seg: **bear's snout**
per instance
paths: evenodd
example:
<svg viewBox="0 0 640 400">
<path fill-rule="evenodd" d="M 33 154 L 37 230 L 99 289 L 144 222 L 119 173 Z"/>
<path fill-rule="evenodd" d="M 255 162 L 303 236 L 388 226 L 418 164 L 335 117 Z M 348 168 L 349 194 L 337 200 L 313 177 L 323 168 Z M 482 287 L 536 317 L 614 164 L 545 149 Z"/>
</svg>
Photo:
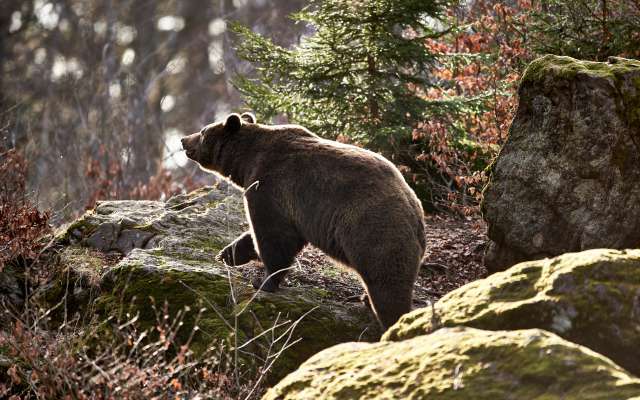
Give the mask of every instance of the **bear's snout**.
<svg viewBox="0 0 640 400">
<path fill-rule="evenodd" d="M 186 151 L 187 158 L 193 159 L 196 154 L 199 142 L 199 137 L 200 133 L 194 133 L 181 139 L 182 148 Z"/>
</svg>

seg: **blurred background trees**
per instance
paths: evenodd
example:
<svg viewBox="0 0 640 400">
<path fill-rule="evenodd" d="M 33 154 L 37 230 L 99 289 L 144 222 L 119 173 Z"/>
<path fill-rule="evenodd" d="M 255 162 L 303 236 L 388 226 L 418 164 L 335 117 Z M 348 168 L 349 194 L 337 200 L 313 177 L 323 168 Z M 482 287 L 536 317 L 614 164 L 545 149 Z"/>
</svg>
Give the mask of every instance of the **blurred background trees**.
<svg viewBox="0 0 640 400">
<path fill-rule="evenodd" d="M 179 1 L 133 0 L 117 2 L 102 0 L 68 0 L 36 1 L 8 0 L 0 6 L 0 37 L 2 137 L 3 148 L 18 147 L 29 163 L 28 183 L 41 205 L 72 214 L 103 198 L 157 198 L 188 188 L 198 173 L 196 166 L 188 165 L 179 152 L 179 138 L 240 106 L 240 98 L 230 85 L 231 76 L 244 69 L 232 50 L 226 20 L 237 20 L 259 31 L 274 33 L 283 46 L 298 41 L 299 27 L 285 22 L 288 14 L 302 7 L 303 1 L 245 0 Z"/>
<path fill-rule="evenodd" d="M 483 171 L 505 139 L 516 101 L 515 91 L 521 71 L 531 59 L 547 52 L 602 61 L 612 55 L 640 58 L 640 3 L 636 0 L 510 0 L 429 0 L 292 1 L 274 0 L 128 0 L 117 2 L 102 0 L 3 0 L 0 4 L 0 165 L 5 161 L 8 149 L 16 149 L 26 161 L 27 190 L 34 195 L 41 209 L 52 208 L 54 222 L 65 220 L 104 198 L 161 198 L 211 181 L 179 152 L 179 138 L 232 111 L 254 109 L 264 122 L 292 122 L 304 124 L 324 136 L 372 148 L 394 160 L 429 209 L 451 209 L 466 214 L 475 212 L 485 178 Z"/>
</svg>

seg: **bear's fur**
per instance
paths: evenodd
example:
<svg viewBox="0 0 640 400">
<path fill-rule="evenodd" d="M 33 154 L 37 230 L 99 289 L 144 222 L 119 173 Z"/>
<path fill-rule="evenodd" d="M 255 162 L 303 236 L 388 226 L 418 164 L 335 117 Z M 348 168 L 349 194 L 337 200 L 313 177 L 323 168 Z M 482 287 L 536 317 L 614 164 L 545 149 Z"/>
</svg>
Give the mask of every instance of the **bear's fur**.
<svg viewBox="0 0 640 400">
<path fill-rule="evenodd" d="M 323 139 L 298 125 L 264 125 L 255 123 L 255 118 L 248 114 L 230 114 L 225 121 L 207 125 L 200 131 L 182 139 L 182 144 L 189 158 L 199 163 L 203 169 L 215 172 L 245 190 L 244 203 L 251 228 L 218 254 L 228 265 L 240 265 L 259 258 L 265 266 L 265 276 L 253 285 L 266 291 L 275 291 L 295 257 L 307 243 L 311 243 L 336 260 L 358 272 L 367 292 L 372 308 L 383 326 L 388 327 L 411 308 L 412 290 L 425 248 L 423 213 L 421 204 L 394 165 L 380 155 L 357 147 Z"/>
</svg>

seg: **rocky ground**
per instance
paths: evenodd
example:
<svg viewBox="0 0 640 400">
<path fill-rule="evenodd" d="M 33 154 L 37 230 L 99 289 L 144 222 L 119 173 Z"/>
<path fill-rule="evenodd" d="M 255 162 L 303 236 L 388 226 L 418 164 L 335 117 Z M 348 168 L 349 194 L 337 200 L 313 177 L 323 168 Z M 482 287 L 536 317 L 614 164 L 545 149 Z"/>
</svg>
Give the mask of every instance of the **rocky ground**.
<svg viewBox="0 0 640 400">
<path fill-rule="evenodd" d="M 594 398 L 626 399 L 640 393 L 637 364 L 637 330 L 640 313 L 640 253 L 636 251 L 595 250 L 521 264 L 487 277 L 481 262 L 487 241 L 483 222 L 440 215 L 426 217 L 427 253 L 415 287 L 415 311 L 406 315 L 383 335 L 369 310 L 358 302 L 363 290 L 354 272 L 339 266 L 316 249 L 307 248 L 299 255 L 283 289 L 275 293 L 255 292 L 248 280 L 262 271 L 258 263 L 235 267 L 224 266 L 214 255 L 247 228 L 240 195 L 223 188 L 204 188 L 163 202 L 133 201 L 105 201 L 58 233 L 57 254 L 65 268 L 42 295 L 51 304 L 65 304 L 65 315 L 93 315 L 117 320 L 116 328 L 134 323 L 139 331 L 157 329 L 159 319 L 153 304 L 166 304 L 165 321 L 186 309 L 174 337 L 177 344 L 189 341 L 189 348 L 198 358 L 213 341 L 225 338 L 239 346 L 233 371 L 270 371 L 253 382 L 271 388 L 265 398 L 375 398 L 374 393 L 390 393 L 393 398 L 427 397 L 434 392 L 453 396 L 440 398 L 537 398 L 548 392 L 558 396 L 548 398 L 581 398 L 586 391 Z M 125 308 L 133 320 L 119 318 Z M 19 287 L 20 274 L 13 275 L 14 287 Z M 187 312 L 201 306 L 198 316 Z M 398 378 L 414 384 L 398 385 Z"/>
<path fill-rule="evenodd" d="M 485 223 L 481 218 L 475 217 L 462 218 L 457 216 L 443 214 L 427 215 L 425 233 L 427 240 L 427 248 L 424 261 L 414 289 L 414 307 L 422 307 L 436 301 L 447 293 L 467 283 L 486 276 L 486 270 L 483 266 L 482 259 L 487 240 Z M 298 257 L 293 269 L 288 275 L 284 286 L 293 287 L 319 287 L 334 293 L 336 298 L 345 301 L 358 301 L 363 289 L 355 272 L 340 266 L 319 250 L 308 245 Z M 239 268 L 243 276 L 250 279 L 262 272 L 258 262 L 248 264 Z"/>
</svg>

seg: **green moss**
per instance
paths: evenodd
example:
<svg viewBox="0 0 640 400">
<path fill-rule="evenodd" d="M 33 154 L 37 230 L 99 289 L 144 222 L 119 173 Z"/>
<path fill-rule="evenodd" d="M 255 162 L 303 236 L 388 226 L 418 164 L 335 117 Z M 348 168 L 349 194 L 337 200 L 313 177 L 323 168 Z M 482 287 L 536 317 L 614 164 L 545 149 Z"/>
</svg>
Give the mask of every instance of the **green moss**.
<svg viewBox="0 0 640 400">
<path fill-rule="evenodd" d="M 199 331 L 195 334 L 192 350 L 198 354 L 204 351 L 212 341 L 226 339 L 231 332 L 224 320 L 230 318 L 230 311 L 227 305 L 229 301 L 229 283 L 226 277 L 204 272 L 186 272 L 168 269 L 161 274 L 147 272 L 142 268 L 129 264 L 111 272 L 110 280 L 116 283 L 98 299 L 97 308 L 105 317 L 113 316 L 125 323 L 127 312 L 130 317 L 138 313 L 140 328 L 150 330 L 157 326 L 158 313 L 163 313 L 165 302 L 167 315 L 175 317 L 179 312 L 189 308 L 190 310 L 185 316 L 177 338 L 179 343 L 186 343 L 194 327 L 198 310 L 203 307 L 207 309 L 198 323 Z M 218 317 L 217 310 L 223 318 Z M 156 310 L 152 307 L 155 301 Z"/>
<path fill-rule="evenodd" d="M 152 248 L 145 251 L 156 257 L 168 259 L 180 262 L 189 265 L 202 265 L 203 261 L 210 262 L 214 261 L 216 255 L 229 243 L 219 236 L 210 236 L 205 235 L 201 236 L 193 236 L 186 238 L 176 246 L 172 244 L 167 246 Z"/>
<path fill-rule="evenodd" d="M 505 277 L 506 279 L 498 284 L 489 288 L 488 296 L 494 301 L 501 302 L 507 302 L 527 299 L 536 295 L 537 291 L 535 285 L 542 273 L 542 267 L 535 265 L 524 267 Z"/>
<path fill-rule="evenodd" d="M 210 251 L 214 256 L 225 247 L 228 243 L 217 236 L 211 236 L 209 237 L 202 237 L 194 238 L 184 243 L 185 247 L 190 247 L 196 249 Z"/>
<path fill-rule="evenodd" d="M 521 83 L 537 81 L 541 81 L 548 77 L 567 79 L 572 79 L 577 73 L 582 73 L 597 77 L 617 79 L 624 74 L 635 71 L 640 71 L 640 62 L 635 60 L 631 60 L 616 58 L 613 63 L 596 62 L 579 60 L 567 56 L 546 55 L 531 62 L 525 71 L 521 79 Z"/>
<path fill-rule="evenodd" d="M 313 293 L 313 297 L 321 299 L 330 299 L 333 297 L 331 292 L 325 289 L 321 288 L 311 288 L 307 289 L 309 290 Z"/>
<path fill-rule="evenodd" d="M 90 221 L 90 217 L 94 214 L 93 210 L 87 212 L 82 216 L 69 224 L 62 227 L 55 232 L 56 241 L 62 244 L 69 244 L 72 238 L 77 240 L 91 235 L 98 226 Z"/>
<path fill-rule="evenodd" d="M 617 251 L 613 250 L 590 250 L 579 253 L 570 253 L 551 259 L 523 263 L 479 281 L 473 282 L 447 294 L 431 308 L 419 309 L 402 317 L 399 322 L 388 330 L 383 337 L 383 341 L 399 341 L 429 333 L 441 326 L 464 326 L 494 330 L 507 330 L 537 328 L 552 331 L 571 341 L 587 346 L 612 359 L 632 372 L 640 373 L 640 368 L 637 363 L 640 355 L 637 339 L 637 328 L 640 324 L 640 308 L 637 297 L 640 292 L 640 250 Z"/>
<path fill-rule="evenodd" d="M 191 347 L 194 352 L 200 353 L 208 347 L 212 341 L 227 340 L 232 348 L 236 342 L 241 345 L 256 337 L 261 337 L 243 348 L 242 354 L 254 354 L 255 356 L 242 356 L 242 363 L 251 365 L 261 358 L 274 354 L 284 343 L 287 337 L 286 330 L 295 324 L 290 341 L 302 340 L 281 356 L 274 365 L 269 376 L 271 383 L 293 370 L 314 353 L 339 342 L 357 340 L 370 319 L 368 313 L 362 313 L 362 319 L 342 316 L 329 305 L 322 305 L 328 294 L 320 289 L 286 289 L 274 294 L 260 293 L 254 297 L 255 291 L 250 285 L 232 275 L 233 296 L 231 295 L 230 282 L 225 270 L 195 262 L 189 264 L 184 260 L 158 253 L 160 249 L 136 253 L 132 258 L 123 260 L 118 267 L 112 270 L 104 284 L 105 293 L 98 299 L 98 310 L 104 317 L 113 316 L 122 323 L 136 315 L 141 329 L 152 329 L 158 324 L 150 297 L 154 299 L 157 311 L 161 309 L 166 301 L 168 315 L 173 316 L 188 306 L 192 310 L 186 315 L 177 338 L 178 342 L 185 342 L 193 330 L 197 310 L 203 307 L 207 309 L 198 323 L 199 330 L 195 336 Z M 262 334 L 276 324 L 280 324 L 291 321 L 266 334 Z M 282 339 L 272 346 L 270 341 L 283 335 Z M 365 339 L 372 336 L 365 334 Z"/>
<path fill-rule="evenodd" d="M 585 348 L 563 340 L 557 336 L 542 330 L 499 331 L 495 332 L 466 328 L 440 329 L 435 333 L 401 341 L 371 344 L 349 343 L 332 347 L 314 356 L 268 392 L 264 399 L 297 399 L 304 398 L 345 399 L 359 398 L 376 399 L 404 398 L 469 399 L 578 399 L 625 398 L 640 394 L 640 380 L 633 377 L 607 359 Z"/>
</svg>

